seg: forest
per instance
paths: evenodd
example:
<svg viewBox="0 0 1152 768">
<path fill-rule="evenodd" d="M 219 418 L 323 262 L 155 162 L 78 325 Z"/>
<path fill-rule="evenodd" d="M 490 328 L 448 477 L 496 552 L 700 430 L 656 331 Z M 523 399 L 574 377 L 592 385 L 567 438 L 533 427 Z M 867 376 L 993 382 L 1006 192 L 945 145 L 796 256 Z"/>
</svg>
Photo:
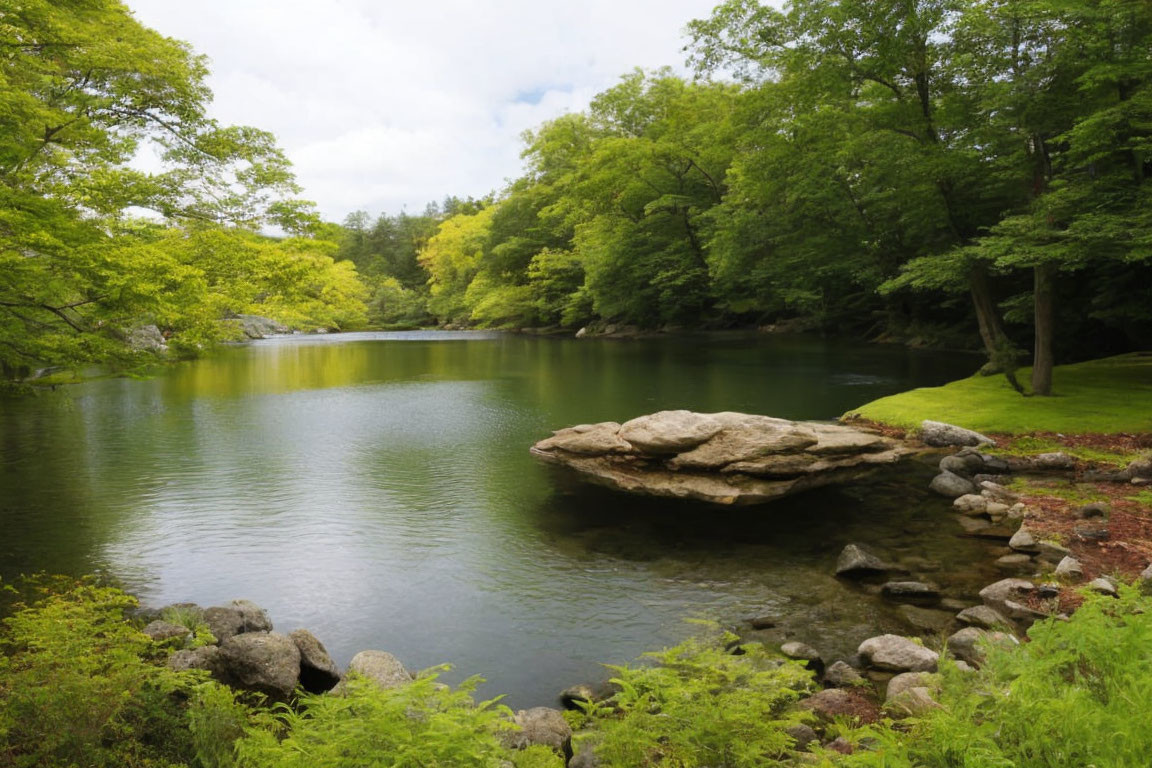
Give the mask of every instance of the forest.
<svg viewBox="0 0 1152 768">
<path fill-rule="evenodd" d="M 44 367 L 130 360 L 125 339 L 133 326 L 155 323 L 178 353 L 193 354 L 235 333 L 219 320 L 250 311 L 304 328 L 443 326 L 576 329 L 614 324 L 664 330 L 766 326 L 928 346 L 985 349 L 994 371 L 1035 360 L 1032 391 L 1050 392 L 1052 364 L 1137 348 L 1152 336 L 1152 212 L 1148 182 L 1152 157 L 1152 7 L 1140 0 L 795 0 L 778 9 L 750 0 L 731 0 L 686 26 L 687 77 L 668 69 L 627 73 L 581 112 L 563 115 L 524 135 L 524 174 L 481 199 L 449 197 L 418 215 L 353 213 L 340 225 L 322 222 L 294 182 L 290 164 L 270 133 L 219 123 L 208 116 L 207 63 L 187 46 L 144 28 L 118 1 L 36 0 L 4 15 L 0 152 L 0 363 L 9 379 Z M 140 171 L 139 155 L 151 157 L 153 170 Z"/>
</svg>

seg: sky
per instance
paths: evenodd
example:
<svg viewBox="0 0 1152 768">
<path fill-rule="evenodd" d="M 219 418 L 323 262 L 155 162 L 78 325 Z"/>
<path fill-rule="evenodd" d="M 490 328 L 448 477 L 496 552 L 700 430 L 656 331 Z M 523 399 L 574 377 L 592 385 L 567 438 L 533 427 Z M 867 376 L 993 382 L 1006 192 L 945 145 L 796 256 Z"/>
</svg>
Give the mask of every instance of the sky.
<svg viewBox="0 0 1152 768">
<path fill-rule="evenodd" d="M 328 220 L 339 221 L 355 209 L 378 213 L 420 212 L 426 203 L 450 195 L 479 196 L 498 189 L 521 172 L 522 133 L 549 119 L 585 108 L 593 97 L 635 67 L 654 68 L 667 65 L 683 71 L 684 26 L 692 19 L 706 17 L 718 0 L 449 0 L 390 2 L 382 0 L 126 0 L 143 24 L 188 43 L 210 58 L 213 116 L 227 124 L 248 124 L 273 132 L 291 159 L 305 194 Z"/>
</svg>

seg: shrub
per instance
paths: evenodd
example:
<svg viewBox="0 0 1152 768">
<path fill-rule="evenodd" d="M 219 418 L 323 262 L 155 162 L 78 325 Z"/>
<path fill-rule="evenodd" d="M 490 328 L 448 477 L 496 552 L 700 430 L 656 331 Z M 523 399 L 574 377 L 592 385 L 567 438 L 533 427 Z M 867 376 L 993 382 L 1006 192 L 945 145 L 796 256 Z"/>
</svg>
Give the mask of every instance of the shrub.
<svg viewBox="0 0 1152 768">
<path fill-rule="evenodd" d="M 595 732 L 593 749 L 604 765 L 633 768 L 637 766 L 708 766 L 716 768 L 758 767 L 784 754 L 794 741 L 784 730 L 800 722 L 803 715 L 789 708 L 811 683 L 811 673 L 795 662 L 784 661 L 766 652 L 759 644 L 744 645 L 739 656 L 726 649 L 736 638 L 732 634 L 713 634 L 711 638 L 693 639 L 672 648 L 645 656 L 655 664 L 613 668 L 620 691 L 605 704 L 589 706 L 587 719 Z"/>
</svg>

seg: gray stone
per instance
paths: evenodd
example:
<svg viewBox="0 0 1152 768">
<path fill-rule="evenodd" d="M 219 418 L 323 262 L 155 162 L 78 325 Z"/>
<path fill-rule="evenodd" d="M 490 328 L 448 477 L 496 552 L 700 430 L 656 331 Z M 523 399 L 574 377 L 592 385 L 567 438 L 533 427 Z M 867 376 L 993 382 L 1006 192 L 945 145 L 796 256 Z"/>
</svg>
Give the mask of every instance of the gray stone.
<svg viewBox="0 0 1152 768">
<path fill-rule="evenodd" d="M 858 652 L 868 665 L 880 670 L 900 672 L 911 671 L 935 671 L 939 657 L 937 653 L 905 637 L 889 634 L 866 639 L 859 647 Z"/>
<path fill-rule="evenodd" d="M 917 688 L 939 689 L 939 676 L 926 672 L 905 672 L 894 676 L 887 684 L 885 691 L 885 700 L 890 701 L 910 689 Z"/>
<path fill-rule="evenodd" d="M 1152 479 L 1152 456 L 1145 456 L 1133 460 L 1128 466 L 1126 470 L 1130 477 L 1134 479 Z"/>
<path fill-rule="evenodd" d="M 289 634 L 289 638 L 293 641 L 300 653 L 300 684 L 309 693 L 320 693 L 330 690 L 340 682 L 341 676 L 338 668 L 322 644 L 312 633 L 305 629 L 297 629 Z"/>
<path fill-rule="evenodd" d="M 980 493 L 990 499 L 994 499 L 1003 503 L 1012 504 L 1018 502 L 1018 496 L 1010 491 L 1003 485 L 994 481 L 984 480 L 979 483 Z"/>
<path fill-rule="evenodd" d="M 1138 575 L 1138 584 L 1143 592 L 1147 592 L 1152 591 L 1152 562 Z"/>
<path fill-rule="evenodd" d="M 864 679 L 857 670 L 842 660 L 840 660 L 827 667 L 824 674 L 824 684 L 834 687 L 850 687 L 860 685 L 864 683 Z"/>
<path fill-rule="evenodd" d="M 780 615 L 772 613 L 767 613 L 751 617 L 747 619 L 749 625 L 754 629 L 770 629 L 776 627 L 780 620 Z"/>
<path fill-rule="evenodd" d="M 162 334 L 157 326 L 153 324 L 140 326 L 132 329 L 127 336 L 127 342 L 130 349 L 136 352 L 154 352 L 158 353 L 167 351 L 168 346 Z"/>
<path fill-rule="evenodd" d="M 567 757 L 571 756 L 571 743 L 572 731 L 561 711 L 545 707 L 534 707 L 527 710 L 520 710 L 516 712 L 513 719 L 517 729 L 503 732 L 500 736 L 502 742 L 508 749 L 525 749 L 531 746 L 543 746 L 550 747 L 559 754 Z"/>
<path fill-rule="evenodd" d="M 802 642 L 792 641 L 783 644 L 780 649 L 781 654 L 790 659 L 806 662 L 806 667 L 818 673 L 822 672 L 824 667 L 824 662 L 819 652 L 811 646 Z"/>
<path fill-rule="evenodd" d="M 955 617 L 962 623 L 984 629 L 1009 628 L 1011 623 L 996 610 L 985 605 L 979 605 L 966 608 Z"/>
<path fill-rule="evenodd" d="M 1035 455 L 1031 458 L 1031 462 L 1034 467 L 1041 470 L 1059 471 L 1073 469 L 1076 463 L 1072 457 L 1062 452 L 1052 452 Z"/>
<path fill-rule="evenodd" d="M 602 764 L 591 745 L 587 745 L 568 762 L 568 768 L 601 768 Z"/>
<path fill-rule="evenodd" d="M 922 717 L 932 710 L 941 708 L 939 704 L 934 698 L 931 691 L 924 687 L 915 687 L 906 690 L 885 704 L 886 710 L 894 716 Z"/>
<path fill-rule="evenodd" d="M 291 638 L 274 632 L 254 631 L 235 635 L 221 643 L 219 658 L 227 679 L 233 686 L 262 693 L 274 699 L 284 701 L 292 695 L 299 680 L 301 655 L 296 645 Z"/>
<path fill-rule="evenodd" d="M 695 413 L 685 410 L 659 412 L 630 420 L 622 425 L 619 434 L 622 439 L 641 452 L 654 454 L 677 453 L 704 443 L 723 429 L 723 425 L 710 415 Z"/>
<path fill-rule="evenodd" d="M 847 577 L 862 576 L 886 572 L 892 570 L 892 566 L 886 563 L 877 556 L 856 544 L 847 544 L 839 555 L 836 566 L 836 575 Z"/>
<path fill-rule="evenodd" d="M 815 731 L 809 726 L 804 724 L 800 724 L 787 727 L 784 732 L 794 740 L 794 748 L 798 750 L 805 751 L 812 742 L 819 742 L 819 738 Z M 572 768 L 572 764 L 568 767 Z"/>
<path fill-rule="evenodd" d="M 291 333 L 291 329 L 270 318 L 260 316 L 241 314 L 232 319 L 244 336 L 250 339 L 261 339 L 270 335 L 286 334 Z"/>
<path fill-rule="evenodd" d="M 966 477 L 970 477 L 973 471 L 973 469 L 967 461 L 962 457 L 955 455 L 951 455 L 943 457 L 937 467 L 942 471 L 946 471 Z"/>
<path fill-rule="evenodd" d="M 203 620 L 217 641 L 221 644 L 232 637 L 243 633 L 245 624 L 244 619 L 239 611 L 232 607 L 214 606 L 203 610 Z"/>
<path fill-rule="evenodd" d="M 981 495 L 975 494 L 964 494 L 954 499 L 953 506 L 956 510 L 962 514 L 973 516 L 977 516 L 985 514 L 989 503 L 988 499 Z"/>
<path fill-rule="evenodd" d="M 1004 555 L 998 558 L 995 562 L 996 567 L 1001 570 L 1009 572 L 1015 572 L 1027 569 L 1032 566 L 1032 557 L 1025 553 L 1013 553 L 1015 554 Z"/>
<path fill-rule="evenodd" d="M 1034 536 L 1027 528 L 1020 527 L 1008 542 L 1008 546 L 1017 551 L 1029 553 L 1035 553 L 1039 552 L 1039 546 Z"/>
<path fill-rule="evenodd" d="M 1089 589 L 1100 594 L 1114 597 L 1118 597 L 1118 590 L 1116 585 L 1112 581 L 1105 577 L 1100 577 L 1093 580 L 1087 585 Z"/>
<path fill-rule="evenodd" d="M 262 631 L 269 632 L 273 630 L 273 625 L 265 610 L 250 600 L 242 599 L 234 599 L 228 603 L 226 607 L 236 610 L 239 614 L 242 622 L 242 632 L 258 632 Z"/>
<path fill-rule="evenodd" d="M 1080 562 L 1076 559 L 1070 556 L 1065 556 L 1055 568 L 1055 576 L 1063 579 L 1076 581 L 1083 578 L 1083 571 Z"/>
<path fill-rule="evenodd" d="M 537 443 L 538 449 L 550 451 L 559 450 L 577 454 L 602 455 L 608 453 L 618 453 L 630 451 L 632 446 L 618 435 L 621 425 L 613 421 L 587 425 L 580 425 L 556 431 L 553 436 Z"/>
<path fill-rule="evenodd" d="M 184 638 L 192 633 L 188 628 L 181 625 L 161 620 L 156 620 L 151 622 L 142 629 L 142 632 L 154 641 L 161 642 L 176 638 Z"/>
<path fill-rule="evenodd" d="M 909 623 L 920 631 L 934 634 L 943 631 L 951 626 L 955 620 L 955 616 L 947 611 L 926 608 L 910 604 L 906 604 L 899 607 L 900 612 Z"/>
<path fill-rule="evenodd" d="M 1076 512 L 1077 516 L 1083 519 L 1098 518 L 1108 517 L 1112 511 L 1109 503 L 1096 501 L 1085 504 L 1079 507 Z"/>
<path fill-rule="evenodd" d="M 216 646 L 202 646 L 194 649 L 178 650 L 169 657 L 167 663 L 168 667 L 176 671 L 205 670 L 218 679 L 222 677 L 222 665 L 220 659 L 220 648 Z"/>
<path fill-rule="evenodd" d="M 934 602 L 938 600 L 940 596 L 939 588 L 935 585 L 914 581 L 892 581 L 884 584 L 881 589 L 882 595 L 888 599 L 899 602 L 908 602 L 919 603 Z"/>
<path fill-rule="evenodd" d="M 349 665 L 346 676 L 353 674 L 361 676 L 370 680 L 377 684 L 380 688 L 387 689 L 398 687 L 412 681 L 413 677 L 393 655 L 383 651 L 369 650 L 357 653 L 352 659 Z M 341 689 L 343 682 L 337 687 L 337 691 Z"/>
<path fill-rule="evenodd" d="M 1010 612 L 1007 608 L 1008 602 L 1018 602 L 1025 599 L 1035 591 L 1035 586 L 1032 582 L 1017 578 L 1006 578 L 989 585 L 980 591 L 979 596 L 987 606 L 997 611 L 1002 615 L 1009 616 Z"/>
<path fill-rule="evenodd" d="M 978 534 L 993 527 L 991 522 L 983 518 L 962 516 L 958 518 L 958 522 L 967 534 Z"/>
<path fill-rule="evenodd" d="M 1046 540 L 1037 543 L 1039 556 L 1041 559 L 1051 563 L 1059 563 L 1063 558 L 1071 556 L 1071 550 L 1057 542 Z"/>
<path fill-rule="evenodd" d="M 1108 540 L 1110 536 L 1109 526 L 1103 519 L 1097 518 L 1076 525 L 1074 531 L 1075 534 L 1080 540 L 1098 542 Z"/>
<path fill-rule="evenodd" d="M 584 683 L 571 686 L 561 691 L 558 697 L 564 709 L 580 709 L 581 704 L 600 702 L 608 700 L 620 690 L 618 684 L 608 681 L 595 684 Z"/>
<path fill-rule="evenodd" d="M 932 491 L 949 498 L 954 498 L 969 494 L 975 494 L 976 486 L 969 480 L 953 473 L 945 471 L 939 474 L 933 479 L 929 487 Z"/>
<path fill-rule="evenodd" d="M 920 426 L 920 436 L 922 441 L 929 445 L 937 447 L 962 446 L 975 446 L 983 444 L 995 444 L 994 440 L 977 432 L 938 421 L 924 420 Z"/>
<path fill-rule="evenodd" d="M 999 645 L 1014 645 L 1018 643 L 1012 636 L 1002 632 L 990 631 L 974 627 L 966 627 L 953 634 L 948 640 L 947 646 L 948 650 L 955 658 L 974 666 L 978 666 L 983 663 L 985 656 L 981 644 L 991 643 Z"/>
</svg>

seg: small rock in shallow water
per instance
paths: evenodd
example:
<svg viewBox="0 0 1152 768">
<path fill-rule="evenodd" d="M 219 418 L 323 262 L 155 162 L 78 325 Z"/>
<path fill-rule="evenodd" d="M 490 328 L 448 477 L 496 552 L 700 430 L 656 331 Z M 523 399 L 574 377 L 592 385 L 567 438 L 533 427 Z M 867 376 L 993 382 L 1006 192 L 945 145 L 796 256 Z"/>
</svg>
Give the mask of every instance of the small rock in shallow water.
<svg viewBox="0 0 1152 768">
<path fill-rule="evenodd" d="M 976 516 L 984 514 L 989 503 L 988 499 L 980 495 L 974 494 L 966 494 L 956 498 L 953 502 L 953 507 L 959 512 L 966 515 Z"/>
<path fill-rule="evenodd" d="M 837 576 L 854 577 L 872 575 L 892 570 L 892 566 L 886 563 L 877 556 L 860 545 L 856 544 L 847 544 L 841 552 L 838 558 L 835 572 Z"/>
<path fill-rule="evenodd" d="M 749 625 L 754 629 L 770 629 L 776 627 L 780 620 L 780 616 L 776 614 L 763 614 L 747 619 Z"/>
<path fill-rule="evenodd" d="M 985 605 L 979 605 L 966 608 L 957 615 L 957 619 L 965 624 L 986 629 L 1005 628 L 1010 626 L 1010 622 L 996 610 Z"/>
<path fill-rule="evenodd" d="M 935 634 L 945 630 L 951 626 L 955 618 L 951 612 L 926 608 L 910 604 L 899 606 L 900 612 L 911 626 L 922 632 Z"/>
<path fill-rule="evenodd" d="M 956 498 L 968 494 L 975 494 L 976 486 L 969 480 L 951 472 L 941 472 L 932 481 L 929 487 L 933 491 L 945 497 Z"/>
<path fill-rule="evenodd" d="M 801 642 L 794 641 L 785 643 L 780 647 L 781 654 L 788 658 L 799 661 L 804 661 L 808 669 L 820 674 L 824 668 L 824 663 L 820 654 L 816 649 L 811 646 Z"/>
<path fill-rule="evenodd" d="M 1029 555 L 1022 553 L 1016 553 L 1003 556 L 997 559 L 995 563 L 996 567 L 1005 571 L 1013 572 L 1028 569 L 1032 564 L 1032 560 Z"/>
<path fill-rule="evenodd" d="M 897 602 L 913 602 L 918 603 L 933 602 L 939 599 L 940 595 L 939 588 L 935 585 L 914 581 L 895 581 L 886 583 L 881 587 L 882 596 Z"/>
</svg>

